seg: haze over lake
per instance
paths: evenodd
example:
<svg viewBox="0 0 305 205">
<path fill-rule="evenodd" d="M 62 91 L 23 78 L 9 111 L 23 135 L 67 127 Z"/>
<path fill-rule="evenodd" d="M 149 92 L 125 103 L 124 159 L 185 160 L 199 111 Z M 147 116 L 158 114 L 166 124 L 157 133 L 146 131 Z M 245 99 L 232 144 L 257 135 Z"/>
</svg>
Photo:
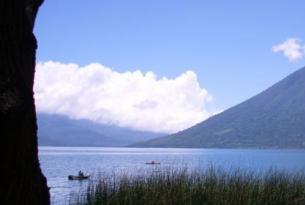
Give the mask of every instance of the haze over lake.
<svg viewBox="0 0 305 205">
<path fill-rule="evenodd" d="M 39 147 L 39 156 L 42 168 L 48 180 L 48 184 L 51 192 L 52 204 L 63 204 L 68 203 L 69 195 L 77 194 L 82 190 L 86 189 L 89 181 L 69 181 L 67 175 L 76 174 L 80 170 L 93 176 L 92 181 L 100 173 L 104 175 L 123 174 L 134 174 L 139 171 L 156 171 L 168 168 L 186 168 L 190 169 L 207 168 L 211 166 L 219 167 L 229 171 L 239 168 L 239 169 L 263 173 L 271 168 L 279 170 L 285 170 L 289 172 L 299 172 L 305 170 L 305 150 L 273 150 L 267 149 L 263 150 L 251 149 L 178 149 L 174 148 L 170 149 L 160 148 L 121 148 L 83 147 Z M 147 165 L 144 163 L 153 160 L 158 161 L 162 165 Z"/>
</svg>

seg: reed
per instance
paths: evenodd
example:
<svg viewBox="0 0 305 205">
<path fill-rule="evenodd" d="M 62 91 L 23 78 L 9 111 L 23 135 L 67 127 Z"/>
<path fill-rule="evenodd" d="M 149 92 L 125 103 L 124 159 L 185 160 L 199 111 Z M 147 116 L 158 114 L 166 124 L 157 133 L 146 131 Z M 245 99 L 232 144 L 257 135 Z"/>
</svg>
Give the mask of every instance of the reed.
<svg viewBox="0 0 305 205">
<path fill-rule="evenodd" d="M 213 168 L 205 170 L 190 171 L 186 169 L 166 169 L 158 172 L 142 173 L 134 175 L 129 175 L 125 174 L 118 176 L 106 177 L 99 176 L 99 180 L 89 185 L 85 193 L 78 196 L 78 198 L 73 200 L 78 205 L 305 205 L 305 176 L 301 173 L 293 174 L 280 171 L 271 170 L 263 174 L 258 174 L 237 170 L 228 172 Z"/>
</svg>

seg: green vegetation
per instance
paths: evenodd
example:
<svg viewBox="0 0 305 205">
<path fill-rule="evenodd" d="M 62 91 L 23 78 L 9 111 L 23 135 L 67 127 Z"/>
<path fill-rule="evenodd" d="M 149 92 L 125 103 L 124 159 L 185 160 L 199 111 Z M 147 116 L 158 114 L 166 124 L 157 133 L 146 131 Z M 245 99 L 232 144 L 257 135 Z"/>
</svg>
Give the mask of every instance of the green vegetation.
<svg viewBox="0 0 305 205">
<path fill-rule="evenodd" d="M 305 178 L 304 174 L 289 174 L 285 172 L 271 171 L 264 174 L 256 174 L 240 171 L 236 171 L 229 173 L 211 168 L 204 171 L 193 171 L 191 172 L 186 169 L 180 170 L 166 170 L 159 172 L 152 172 L 149 174 L 139 174 L 135 176 L 129 176 L 125 175 L 119 178 L 111 177 L 113 178 L 99 177 L 98 183 L 89 185 L 85 194 L 79 196 L 75 199 L 77 205 L 169 205 L 305 205 Z"/>
</svg>

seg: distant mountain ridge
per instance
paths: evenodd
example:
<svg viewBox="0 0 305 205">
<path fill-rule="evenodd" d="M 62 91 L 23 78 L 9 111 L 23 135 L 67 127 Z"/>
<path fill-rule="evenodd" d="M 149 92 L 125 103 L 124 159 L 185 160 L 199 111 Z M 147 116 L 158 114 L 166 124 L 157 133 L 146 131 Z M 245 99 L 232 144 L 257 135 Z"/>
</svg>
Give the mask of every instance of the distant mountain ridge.
<svg viewBox="0 0 305 205">
<path fill-rule="evenodd" d="M 134 144 L 135 147 L 183 147 L 206 148 L 248 148 L 252 147 L 259 148 L 305 148 L 305 67 L 290 75 L 261 93 L 244 102 L 237 105 L 190 128 L 168 136 L 150 140 L 145 142 Z"/>
<path fill-rule="evenodd" d="M 155 138 L 160 137 L 166 135 L 164 134 L 150 132 L 138 131 L 127 128 L 122 128 L 117 126 L 111 125 L 103 125 L 87 120 L 77 120 L 71 119 L 65 116 L 40 113 L 37 114 L 38 134 L 38 144 L 41 146 L 92 146 L 115 147 L 119 147 L 126 146 L 130 144 Z"/>
</svg>

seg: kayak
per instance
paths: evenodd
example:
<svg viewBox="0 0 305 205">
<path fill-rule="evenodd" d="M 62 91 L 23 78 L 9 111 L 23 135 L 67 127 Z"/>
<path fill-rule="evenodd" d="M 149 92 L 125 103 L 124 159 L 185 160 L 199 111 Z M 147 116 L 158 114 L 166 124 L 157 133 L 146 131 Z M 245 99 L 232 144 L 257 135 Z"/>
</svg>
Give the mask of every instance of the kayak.
<svg viewBox="0 0 305 205">
<path fill-rule="evenodd" d="M 70 180 L 82 180 L 87 179 L 91 176 L 90 175 L 82 176 L 77 176 L 69 175 L 68 178 Z"/>
<path fill-rule="evenodd" d="M 150 162 L 146 162 L 146 165 L 158 165 L 162 163 L 159 162 L 152 161 Z"/>
</svg>

